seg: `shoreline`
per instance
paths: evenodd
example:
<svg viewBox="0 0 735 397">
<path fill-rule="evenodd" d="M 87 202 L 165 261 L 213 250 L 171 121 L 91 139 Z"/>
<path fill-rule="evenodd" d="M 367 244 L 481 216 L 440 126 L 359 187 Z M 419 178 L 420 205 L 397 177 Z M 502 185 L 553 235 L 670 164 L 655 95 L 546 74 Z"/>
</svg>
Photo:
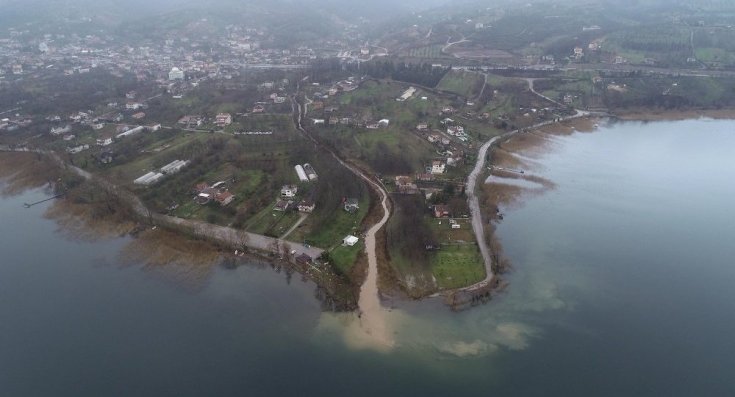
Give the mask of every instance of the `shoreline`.
<svg viewBox="0 0 735 397">
<path fill-rule="evenodd" d="M 530 127 L 524 134 L 517 131 L 493 138 L 487 153 L 487 165 L 491 167 L 500 167 L 501 171 L 497 169 L 483 171 L 480 176 L 495 179 L 491 182 L 481 182 L 479 188 L 481 193 L 477 194 L 482 202 L 481 215 L 489 243 L 493 246 L 492 253 L 499 259 L 502 255 L 502 245 L 497 238 L 495 227 L 502 219 L 503 210 L 521 206 L 524 197 L 542 195 L 555 187 L 554 183 L 536 174 L 535 170 L 545 153 L 553 150 L 554 137 L 570 136 L 576 133 L 594 133 L 600 124 L 607 120 L 627 122 L 653 122 L 678 121 L 708 118 L 719 120 L 735 120 L 735 109 L 724 109 L 680 110 L 672 111 L 649 109 L 617 112 L 604 116 L 588 115 L 545 125 Z M 496 288 L 491 288 L 489 293 L 506 288 L 507 283 L 496 279 Z M 498 268 L 496 276 L 501 274 L 513 265 L 509 262 Z M 539 185 L 536 189 L 512 182 L 533 182 Z M 522 170 L 524 173 L 507 172 L 507 169 Z M 466 286 L 458 291 L 468 290 Z"/>
<path fill-rule="evenodd" d="M 613 114 L 614 118 L 625 121 L 639 121 L 643 122 L 658 121 L 678 121 L 703 118 L 709 118 L 721 120 L 735 119 L 735 109 L 693 109 L 677 110 L 655 109 L 648 109 L 642 108 L 640 109 L 628 109 L 615 111 Z"/>
<path fill-rule="evenodd" d="M 471 204 L 471 209 L 479 208 L 476 223 L 482 230 L 483 241 L 477 243 L 488 247 L 483 256 L 486 261 L 487 274 L 485 279 L 478 283 L 457 289 L 438 291 L 413 300 L 421 300 L 433 297 L 444 297 L 449 306 L 453 306 L 452 300 L 460 306 L 477 304 L 489 300 L 493 291 L 502 290 L 506 283 L 498 277 L 508 266 L 501 257 L 502 247 L 495 234 L 495 224 L 503 218 L 498 216 L 500 206 L 507 208 L 517 204 L 518 199 L 529 194 L 542 194 L 546 191 L 553 188 L 553 184 L 544 185 L 542 180 L 534 180 L 534 161 L 537 155 L 542 155 L 544 146 L 548 145 L 550 141 L 543 136 L 563 136 L 572 134 L 593 132 L 599 122 L 606 119 L 643 122 L 660 121 L 676 121 L 706 117 L 716 119 L 735 119 L 735 109 L 724 109 L 669 111 L 641 109 L 614 113 L 604 117 L 591 115 L 586 112 L 581 112 L 564 120 L 556 122 L 547 122 L 521 130 L 511 131 L 492 138 L 484 143 L 479 152 L 478 162 L 469 177 L 474 175 L 475 194 L 470 195 L 469 200 L 477 200 Z M 531 189 L 485 181 L 488 176 L 537 182 L 544 186 L 538 189 Z M 247 256 L 281 265 L 284 261 L 248 249 Z M 494 170 L 488 171 L 487 166 L 507 167 L 526 170 L 527 174 L 520 176 Z M 483 188 L 497 192 L 496 197 L 489 198 L 485 194 L 478 194 Z M 369 252 L 363 260 L 367 262 L 378 262 L 380 258 L 370 258 Z M 38 154 L 31 151 L 7 151 L 7 154 L 17 153 Z M 172 231 L 185 237 L 192 238 L 191 234 L 176 230 Z M 308 271 L 305 272 L 297 266 L 291 266 L 297 271 L 308 277 Z M 364 282 L 352 287 L 357 291 L 361 290 L 366 280 L 361 280 Z M 220 254 L 225 256 L 230 252 L 218 246 Z M 395 295 L 391 294 L 392 299 L 407 299 L 399 294 Z M 380 280 L 382 290 L 388 280 Z M 364 262 L 366 268 L 368 274 L 371 266 Z M 5 179 L 15 174 L 6 172 Z M 373 291 L 370 295 L 380 296 Z M 319 282 L 310 277 L 319 286 Z M 391 286 L 399 290 L 400 286 Z M 57 163 L 53 158 L 50 163 Z M 385 264 L 377 264 L 376 268 Z M 380 201 L 376 205 L 380 207 Z"/>
</svg>

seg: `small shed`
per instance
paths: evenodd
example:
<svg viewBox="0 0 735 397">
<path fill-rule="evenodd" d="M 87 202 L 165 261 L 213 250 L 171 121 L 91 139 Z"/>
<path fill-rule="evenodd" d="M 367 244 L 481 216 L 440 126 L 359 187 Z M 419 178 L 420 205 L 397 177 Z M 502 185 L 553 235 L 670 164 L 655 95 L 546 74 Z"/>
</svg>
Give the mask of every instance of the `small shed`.
<svg viewBox="0 0 735 397">
<path fill-rule="evenodd" d="M 343 239 L 343 245 L 346 246 L 353 246 L 359 241 L 358 237 L 352 236 L 353 235 L 349 235 Z"/>
</svg>

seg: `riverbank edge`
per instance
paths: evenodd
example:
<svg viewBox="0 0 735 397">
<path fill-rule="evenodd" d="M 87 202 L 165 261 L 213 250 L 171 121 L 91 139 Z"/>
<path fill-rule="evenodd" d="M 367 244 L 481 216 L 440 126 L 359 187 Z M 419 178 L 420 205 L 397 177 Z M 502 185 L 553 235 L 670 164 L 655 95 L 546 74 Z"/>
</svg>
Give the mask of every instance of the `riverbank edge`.
<svg viewBox="0 0 735 397">
<path fill-rule="evenodd" d="M 132 217 L 131 221 L 139 225 L 136 229 L 155 227 L 159 227 L 187 238 L 199 241 L 205 241 L 209 243 L 224 256 L 231 256 L 232 250 L 237 250 L 248 256 L 282 266 L 287 266 L 314 282 L 318 287 L 324 290 L 334 303 L 333 310 L 339 312 L 356 310 L 358 298 L 351 281 L 346 285 L 341 287 L 336 283 L 322 282 L 310 273 L 311 265 L 298 263 L 295 255 L 283 254 L 283 248 L 289 246 L 289 242 L 278 239 L 278 254 L 272 250 L 266 250 L 248 245 L 248 236 L 252 233 L 233 231 L 229 228 L 211 224 L 178 218 L 156 213 L 147 208 L 135 194 L 101 179 L 97 176 L 67 163 L 54 153 L 37 150 L 0 147 L 0 153 L 16 153 L 42 156 L 43 160 L 53 164 L 60 170 L 66 170 L 83 178 L 85 182 L 116 196 L 119 200 L 118 205 L 124 206 Z"/>
<path fill-rule="evenodd" d="M 692 120 L 707 118 L 719 120 L 735 120 L 735 108 L 731 109 L 699 109 L 677 110 L 646 109 L 622 110 L 603 115 L 590 114 L 542 126 L 536 126 L 524 130 L 531 132 L 537 132 L 544 128 L 552 128 L 566 124 L 573 132 L 595 132 L 595 130 L 578 129 L 580 120 L 594 121 L 609 120 L 624 122 L 658 122 Z M 479 293 L 474 294 L 458 299 L 455 294 L 467 291 L 467 287 L 454 290 L 440 291 L 431 297 L 443 296 L 447 304 L 455 310 L 455 305 L 459 305 L 459 310 L 489 301 L 494 295 L 507 287 L 508 283 L 500 277 L 512 267 L 512 263 L 503 264 L 499 252 L 491 252 L 494 258 L 493 281 Z M 501 144 L 513 138 L 523 131 L 518 130 L 494 138 L 489 146 L 484 164 L 492 166 L 494 154 Z M 482 212 L 478 215 L 482 220 L 486 241 L 496 243 L 498 248 L 502 253 L 502 245 L 496 239 L 496 231 L 492 223 L 494 219 L 484 219 Z M 486 170 L 480 173 L 481 179 L 491 173 Z M 532 148 L 538 144 L 533 144 L 528 148 Z"/>
</svg>

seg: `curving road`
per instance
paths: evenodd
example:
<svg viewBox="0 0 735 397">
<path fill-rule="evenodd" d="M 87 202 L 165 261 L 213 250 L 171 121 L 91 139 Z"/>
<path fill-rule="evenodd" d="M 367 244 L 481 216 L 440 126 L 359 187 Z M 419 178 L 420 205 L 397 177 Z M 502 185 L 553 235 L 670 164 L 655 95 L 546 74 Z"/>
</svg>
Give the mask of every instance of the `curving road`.
<svg viewBox="0 0 735 397">
<path fill-rule="evenodd" d="M 477 181 L 482 172 L 486 162 L 488 152 L 495 143 L 501 140 L 507 139 L 523 130 L 517 129 L 492 138 L 480 147 L 477 159 L 477 163 L 468 177 L 467 183 L 468 201 L 473 230 L 484 261 L 486 272 L 486 276 L 484 280 L 472 285 L 454 291 L 473 291 L 487 287 L 493 280 L 495 276 L 492 269 L 493 261 L 491 252 L 485 238 L 485 231 L 478 198 L 476 192 Z M 591 113 L 586 111 L 576 110 L 576 114 L 565 117 L 557 121 L 547 121 L 533 125 L 524 129 L 535 129 L 548 125 L 590 115 Z M 526 79 L 529 85 L 529 89 L 535 94 L 553 103 L 557 104 L 559 103 L 535 91 L 533 87 L 533 79 Z"/>
</svg>

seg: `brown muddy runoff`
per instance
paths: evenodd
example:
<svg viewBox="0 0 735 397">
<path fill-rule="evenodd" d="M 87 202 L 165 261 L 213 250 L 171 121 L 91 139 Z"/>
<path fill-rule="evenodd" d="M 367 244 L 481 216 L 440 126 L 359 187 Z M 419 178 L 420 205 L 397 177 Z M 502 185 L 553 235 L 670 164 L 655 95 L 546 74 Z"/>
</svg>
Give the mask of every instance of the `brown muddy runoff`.
<svg viewBox="0 0 735 397">
<path fill-rule="evenodd" d="M 50 188 L 53 184 L 61 175 L 60 170 L 53 164 L 47 161 L 40 155 L 29 153 L 0 153 L 0 181 L 2 181 L 2 185 L 0 185 L 0 195 L 5 196 L 17 195 L 22 193 L 27 190 L 46 186 Z"/>
<path fill-rule="evenodd" d="M 537 196 L 555 188 L 555 183 L 536 174 L 543 170 L 540 160 L 558 145 L 557 137 L 570 135 L 576 132 L 593 132 L 599 120 L 586 118 L 582 118 L 543 127 L 529 132 L 519 133 L 500 143 L 497 147 L 493 149 L 489 163 L 492 169 L 486 172 L 485 178 L 490 180 L 480 186 L 481 190 L 480 194 L 484 216 L 493 221 L 501 220 L 502 209 L 512 209 L 522 205 L 524 198 Z"/>
<path fill-rule="evenodd" d="M 75 241 L 94 242 L 128 236 L 132 237 L 120 253 L 117 262 L 123 266 L 142 265 L 144 270 L 162 280 L 191 291 L 199 290 L 205 285 L 214 267 L 222 261 L 223 255 L 217 247 L 209 243 L 192 239 L 173 232 L 141 226 L 121 207 L 90 184 L 84 183 L 69 190 L 66 196 L 53 201 L 44 213 L 44 217 L 55 222 L 58 227 L 57 232 L 67 239 Z M 48 194 L 55 194 L 58 187 L 57 182 L 63 180 L 63 171 L 42 156 L 31 153 L 0 153 L 0 194 L 4 196 L 18 195 L 30 189 L 45 188 Z"/>
</svg>

